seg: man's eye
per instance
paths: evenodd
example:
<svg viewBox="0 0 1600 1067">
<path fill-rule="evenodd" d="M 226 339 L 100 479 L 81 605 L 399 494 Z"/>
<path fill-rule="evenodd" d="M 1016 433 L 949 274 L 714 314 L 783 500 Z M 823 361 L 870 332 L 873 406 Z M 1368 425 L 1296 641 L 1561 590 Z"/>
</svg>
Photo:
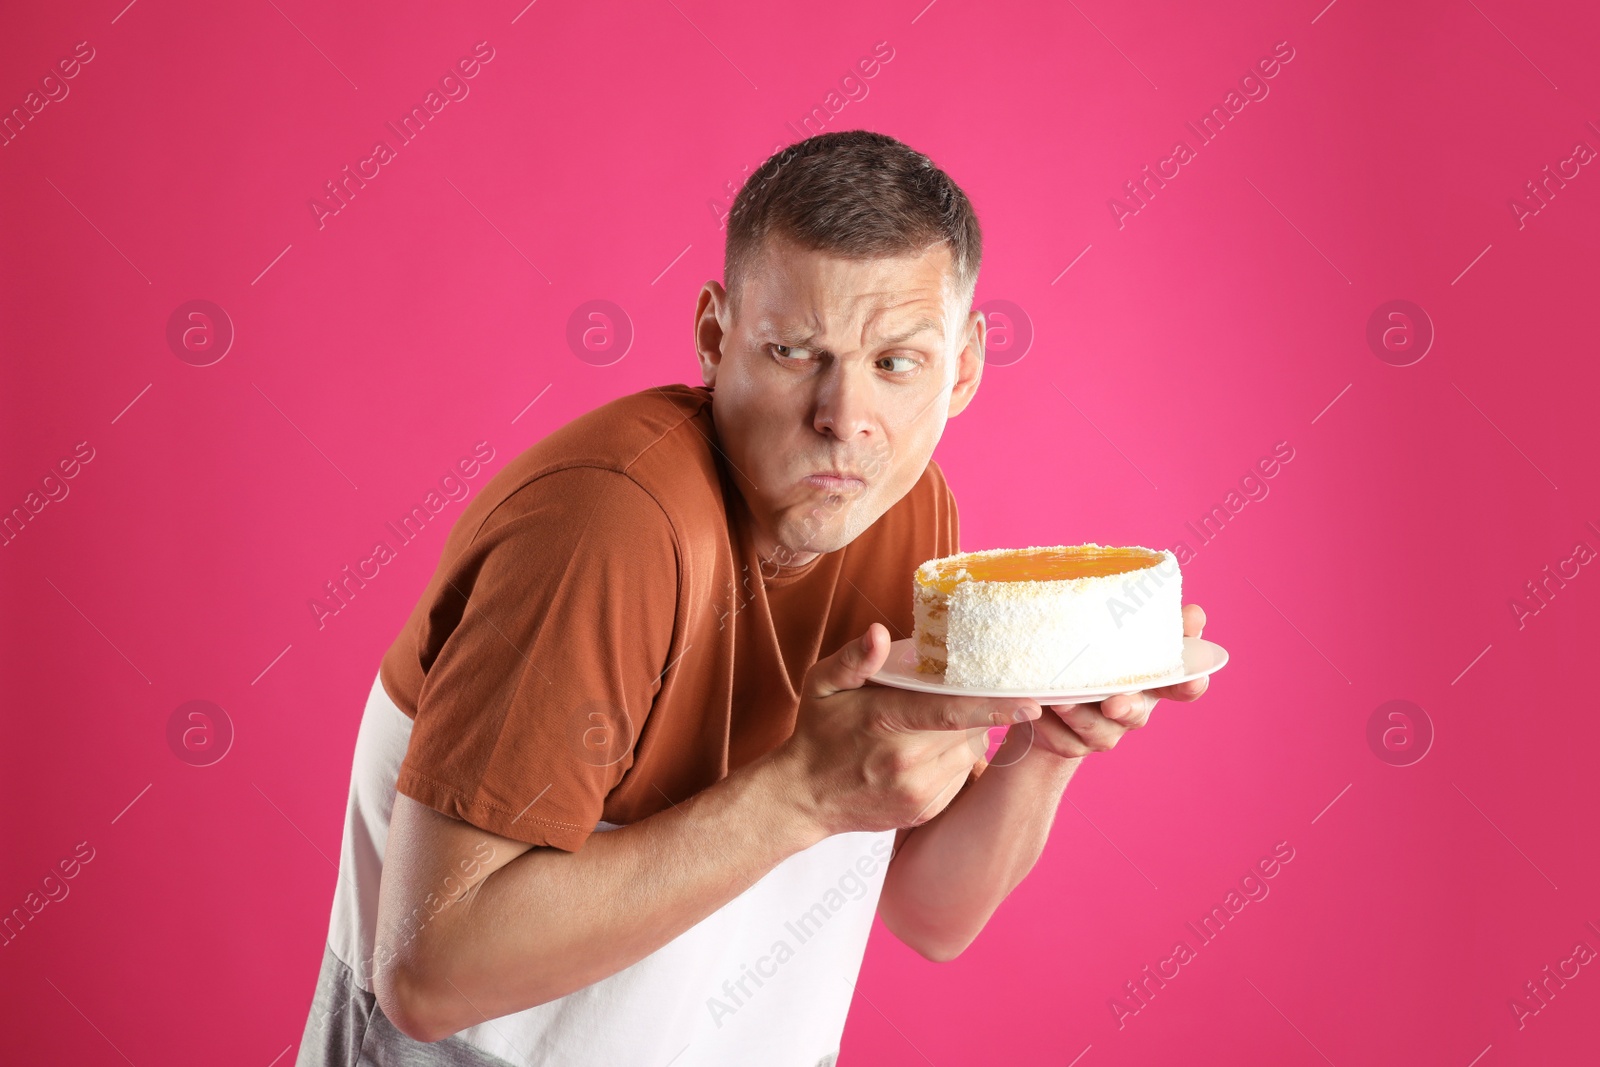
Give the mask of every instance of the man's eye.
<svg viewBox="0 0 1600 1067">
<path fill-rule="evenodd" d="M 908 356 L 887 356 L 881 358 L 884 360 L 901 360 L 910 365 L 899 368 L 895 373 L 903 373 L 914 369 L 918 362 L 915 358 Z M 894 370 L 892 367 L 888 369 Z"/>
<path fill-rule="evenodd" d="M 808 350 L 801 348 L 792 348 L 788 346 L 774 344 L 769 346 L 770 350 L 776 355 L 781 358 L 786 359 L 790 358 L 792 354 L 804 354 Z"/>
</svg>

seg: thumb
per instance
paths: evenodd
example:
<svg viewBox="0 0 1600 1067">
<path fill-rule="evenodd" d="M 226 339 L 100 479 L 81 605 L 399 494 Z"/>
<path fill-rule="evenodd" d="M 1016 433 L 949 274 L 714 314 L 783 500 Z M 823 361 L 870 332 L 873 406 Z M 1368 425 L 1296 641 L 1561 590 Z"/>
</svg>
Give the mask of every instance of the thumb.
<svg viewBox="0 0 1600 1067">
<path fill-rule="evenodd" d="M 842 690 L 860 688 L 870 676 L 878 672 L 884 665 L 888 657 L 891 636 L 882 624 L 873 622 L 861 639 L 851 641 L 832 656 L 819 662 L 813 676 L 812 690 L 814 696 L 826 696 Z"/>
</svg>

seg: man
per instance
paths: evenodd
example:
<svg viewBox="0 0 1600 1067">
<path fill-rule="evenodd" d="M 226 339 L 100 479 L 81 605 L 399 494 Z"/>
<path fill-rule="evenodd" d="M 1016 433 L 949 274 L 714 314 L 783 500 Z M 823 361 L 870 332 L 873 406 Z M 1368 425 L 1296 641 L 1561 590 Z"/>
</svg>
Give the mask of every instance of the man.
<svg viewBox="0 0 1600 1067">
<path fill-rule="evenodd" d="M 724 279 L 700 290 L 694 326 L 704 386 L 664 386 L 617 399 L 554 431 L 495 474 L 450 531 L 436 574 L 380 666 L 359 731 L 328 947 L 298 1064 L 832 1065 L 873 915 L 929 960 L 958 956 L 1036 860 L 1078 760 L 1143 725 L 1156 698 L 1194 699 L 1204 682 L 1073 706 L 918 694 L 864 682 L 885 662 L 890 640 L 910 634 L 912 572 L 921 561 L 958 551 L 956 504 L 932 455 L 946 421 L 970 404 L 982 374 L 985 321 L 971 306 L 981 254 L 981 230 L 965 194 L 927 158 L 886 135 L 854 131 L 819 134 L 770 159 L 747 182 L 729 214 Z M 1019 724 L 987 763 L 988 729 Z M 1189 605 L 1184 629 L 1197 635 L 1204 615 Z"/>
</svg>

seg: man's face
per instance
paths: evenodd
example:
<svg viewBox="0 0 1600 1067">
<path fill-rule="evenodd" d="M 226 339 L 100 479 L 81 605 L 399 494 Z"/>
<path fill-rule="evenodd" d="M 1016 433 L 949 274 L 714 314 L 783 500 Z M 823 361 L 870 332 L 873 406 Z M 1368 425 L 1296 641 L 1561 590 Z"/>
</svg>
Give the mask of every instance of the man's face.
<svg viewBox="0 0 1600 1067">
<path fill-rule="evenodd" d="M 713 417 L 728 466 L 754 517 L 760 556 L 791 567 L 847 545 L 910 490 L 922 474 L 949 417 L 958 414 L 972 398 L 981 374 L 985 323 L 965 293 L 956 293 L 949 246 L 941 243 L 918 255 L 854 260 L 802 249 L 787 240 L 771 239 L 744 278 L 736 317 L 722 284 L 708 281 L 698 296 L 695 334 L 705 384 L 716 387 Z"/>
</svg>

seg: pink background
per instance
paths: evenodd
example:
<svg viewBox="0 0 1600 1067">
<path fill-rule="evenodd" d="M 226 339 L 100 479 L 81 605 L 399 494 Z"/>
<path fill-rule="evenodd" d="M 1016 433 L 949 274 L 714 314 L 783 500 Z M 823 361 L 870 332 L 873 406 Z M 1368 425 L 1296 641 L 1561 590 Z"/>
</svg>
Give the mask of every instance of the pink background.
<svg viewBox="0 0 1600 1067">
<path fill-rule="evenodd" d="M 1600 149 L 1600 25 L 1590 5 L 1475 2 L 1158 4 L 730 3 L 190 4 L 111 2 L 19 8 L 0 39 L 0 106 L 10 110 L 84 39 L 95 55 L 0 153 L 5 372 L 0 507 L 9 513 L 82 441 L 93 457 L 0 553 L 5 610 L 2 911 L 17 906 L 83 840 L 95 856 L 0 954 L 3 1047 L 14 1062 L 284 1065 L 301 1035 L 326 932 L 353 740 L 375 665 L 426 582 L 458 502 L 320 630 L 306 604 L 481 439 L 503 463 L 560 424 L 614 396 L 670 381 L 698 382 L 689 333 L 697 287 L 722 273 L 718 206 L 879 41 L 894 54 L 825 128 L 871 127 L 924 150 L 971 194 L 987 235 L 978 299 L 1018 304 L 1035 332 L 1026 355 L 997 346 L 974 408 L 951 423 L 937 454 L 961 502 L 964 548 L 1094 540 L 1170 547 L 1281 440 L 1295 456 L 1184 568 L 1185 591 L 1234 658 L 1198 705 L 1161 705 L 1147 728 L 1081 767 L 1039 866 L 960 960 L 935 966 L 876 930 L 844 1038 L 844 1063 L 1533 1065 L 1595 1062 L 1600 967 L 1586 966 L 1520 1027 L 1510 1000 L 1584 943 L 1600 951 L 1593 663 L 1600 567 L 1585 565 L 1520 627 L 1509 602 L 1582 543 L 1600 551 L 1593 321 L 1600 173 L 1588 164 L 1522 225 L 1508 202 L 1583 142 Z M 320 230 L 308 203 L 481 40 L 495 50 L 469 87 Z M 1295 849 L 1269 889 L 1122 1026 L 1110 1003 L 1280 841 Z M 1282 42 L 1295 50 L 1268 88 L 1119 229 L 1108 204 Z M 165 732 L 174 708 L 196 698 L 222 706 L 236 734 L 225 759 L 201 768 L 176 759 Z M 168 317 L 193 298 L 220 304 L 238 333 L 225 359 L 197 368 L 167 346 Z M 1393 298 L 1421 306 L 1438 336 L 1420 363 L 1394 367 L 1366 343 L 1367 320 Z M 569 315 L 594 298 L 620 305 L 635 334 L 624 357 L 582 360 L 566 342 Z M 1366 735 L 1373 711 L 1393 698 L 1419 704 L 1435 739 L 1409 766 Z"/>
</svg>

